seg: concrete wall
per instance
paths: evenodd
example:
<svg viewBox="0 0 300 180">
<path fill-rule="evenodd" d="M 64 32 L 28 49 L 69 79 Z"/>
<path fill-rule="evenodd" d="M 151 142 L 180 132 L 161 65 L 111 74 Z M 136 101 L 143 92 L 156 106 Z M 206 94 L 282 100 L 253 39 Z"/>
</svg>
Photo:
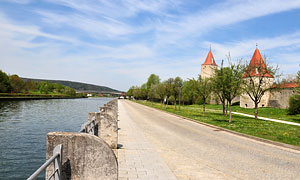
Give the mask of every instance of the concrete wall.
<svg viewBox="0 0 300 180">
<path fill-rule="evenodd" d="M 117 120 L 118 116 L 118 112 L 114 105 L 107 105 L 103 107 L 101 107 L 99 108 L 99 112 L 101 112 L 107 114 L 108 114 L 116 120 Z"/>
<path fill-rule="evenodd" d="M 91 119 L 94 117 L 95 117 L 95 121 L 97 132 L 98 137 L 102 138 L 112 149 L 117 149 L 118 135 L 118 128 L 117 119 L 116 119 L 109 114 L 102 112 L 92 112 L 88 114 L 90 120 Z"/>
<path fill-rule="evenodd" d="M 106 142 L 100 138 L 96 136 L 84 133 L 77 133 L 55 132 L 51 132 L 47 134 L 47 151 L 46 158 L 48 159 L 52 156 L 52 152 L 55 147 L 59 144 L 63 144 L 62 157 L 62 180 L 95 180 L 97 179 L 102 180 L 118 180 L 118 166 L 116 157 L 112 150 Z M 51 173 L 53 168 L 52 165 L 46 169 L 46 179 Z"/>
</svg>

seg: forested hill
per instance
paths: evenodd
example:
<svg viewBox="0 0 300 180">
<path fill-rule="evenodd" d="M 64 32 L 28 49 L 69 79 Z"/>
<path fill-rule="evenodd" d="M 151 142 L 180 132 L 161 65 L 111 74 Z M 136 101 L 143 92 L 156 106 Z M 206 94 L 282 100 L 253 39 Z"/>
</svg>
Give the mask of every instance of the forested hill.
<svg viewBox="0 0 300 180">
<path fill-rule="evenodd" d="M 101 86 L 89 84 L 77 82 L 68 81 L 58 80 L 53 80 L 37 79 L 25 78 L 21 77 L 22 80 L 25 81 L 38 81 L 36 82 L 43 81 L 47 81 L 50 83 L 56 83 L 61 84 L 65 86 L 67 86 L 74 89 L 79 92 L 83 92 L 98 93 L 120 93 L 120 91 L 104 86 Z"/>
</svg>

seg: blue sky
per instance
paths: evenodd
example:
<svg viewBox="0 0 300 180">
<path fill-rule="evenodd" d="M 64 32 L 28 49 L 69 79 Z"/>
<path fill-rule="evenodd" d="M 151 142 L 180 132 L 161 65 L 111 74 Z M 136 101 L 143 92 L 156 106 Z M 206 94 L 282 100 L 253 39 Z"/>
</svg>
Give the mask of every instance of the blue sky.
<svg viewBox="0 0 300 180">
<path fill-rule="evenodd" d="M 116 89 L 126 91 L 131 85 L 140 85 L 146 81 L 148 76 L 152 73 L 159 75 L 162 80 L 172 77 L 180 76 L 184 79 L 196 77 L 200 74 L 201 66 L 211 46 L 216 62 L 220 65 L 222 59 L 226 60 L 226 55 L 230 52 L 233 61 L 240 59 L 250 60 L 257 43 L 261 53 L 266 55 L 268 62 L 274 65 L 279 65 L 281 73 L 287 76 L 296 73 L 300 68 L 300 0 L 249 0 L 241 1 L 237 0 L 221 1 L 178 0 L 23 0 L 0 0 L 0 69 L 10 74 L 17 74 L 23 77 L 68 80 L 108 86 Z"/>
</svg>

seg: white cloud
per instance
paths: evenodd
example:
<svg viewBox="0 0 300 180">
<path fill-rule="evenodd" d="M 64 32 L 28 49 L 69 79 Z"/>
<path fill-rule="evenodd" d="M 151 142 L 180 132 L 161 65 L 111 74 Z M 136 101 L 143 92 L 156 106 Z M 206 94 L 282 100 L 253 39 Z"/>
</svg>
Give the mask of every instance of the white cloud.
<svg viewBox="0 0 300 180">
<path fill-rule="evenodd" d="M 196 36 L 200 37 L 203 33 L 207 33 L 212 30 L 224 26 L 233 24 L 255 18 L 272 14 L 290 10 L 300 8 L 300 0 L 285 0 L 287 1 L 275 0 L 271 1 L 265 0 L 251 0 L 243 1 L 231 0 L 223 3 L 215 4 L 210 7 L 207 7 L 207 10 L 200 11 L 193 14 L 189 14 L 178 19 L 170 20 L 159 26 L 157 28 L 160 33 L 157 36 L 157 40 L 162 40 L 159 44 L 168 43 L 172 44 L 188 37 L 194 38 Z"/>
</svg>

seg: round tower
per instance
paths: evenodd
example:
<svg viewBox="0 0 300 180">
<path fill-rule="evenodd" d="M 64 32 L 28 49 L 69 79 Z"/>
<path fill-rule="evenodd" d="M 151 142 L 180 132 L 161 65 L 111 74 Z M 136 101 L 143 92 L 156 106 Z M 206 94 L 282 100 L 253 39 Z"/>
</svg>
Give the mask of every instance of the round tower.
<svg viewBox="0 0 300 180">
<path fill-rule="evenodd" d="M 259 48 L 256 48 L 248 67 L 247 71 L 244 73 L 243 78 L 247 81 L 258 84 L 262 79 L 262 88 L 267 88 L 273 85 L 274 81 L 274 79 L 273 75 L 268 72 L 266 65 L 258 49 Z M 254 103 L 251 99 L 248 94 L 244 93 L 240 96 L 240 107 L 249 108 L 253 108 L 255 107 Z M 269 105 L 269 101 L 271 94 L 268 90 L 263 95 L 259 104 L 258 103 L 258 107 L 268 107 Z"/>
<path fill-rule="evenodd" d="M 212 53 L 211 50 L 210 50 L 207 56 L 205 61 L 201 66 L 201 78 L 209 78 L 213 76 L 215 70 L 218 66 L 215 61 Z"/>
</svg>

